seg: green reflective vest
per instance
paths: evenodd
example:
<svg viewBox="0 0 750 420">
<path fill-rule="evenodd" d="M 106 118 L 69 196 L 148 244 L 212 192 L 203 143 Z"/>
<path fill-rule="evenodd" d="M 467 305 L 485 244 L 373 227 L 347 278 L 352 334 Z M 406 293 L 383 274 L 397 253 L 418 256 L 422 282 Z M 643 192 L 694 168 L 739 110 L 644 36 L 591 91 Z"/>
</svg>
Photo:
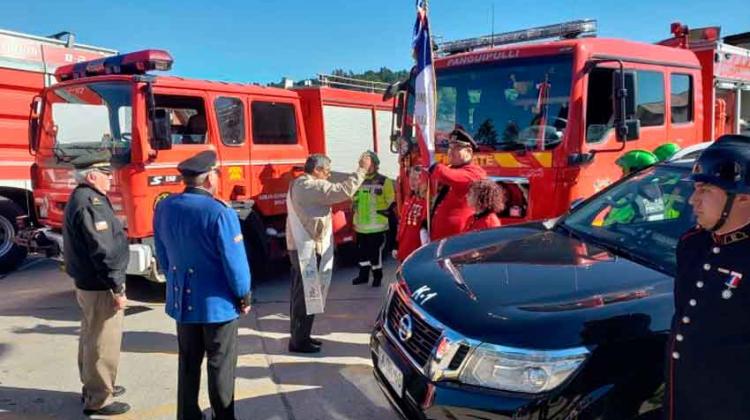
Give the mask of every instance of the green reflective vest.
<svg viewBox="0 0 750 420">
<path fill-rule="evenodd" d="M 387 211 L 393 203 L 395 198 L 394 184 L 392 180 L 378 173 L 367 176 L 364 182 L 353 197 L 353 206 L 354 212 L 353 221 L 355 232 L 367 234 L 383 232 L 389 230 L 389 223 L 387 215 Z"/>
</svg>

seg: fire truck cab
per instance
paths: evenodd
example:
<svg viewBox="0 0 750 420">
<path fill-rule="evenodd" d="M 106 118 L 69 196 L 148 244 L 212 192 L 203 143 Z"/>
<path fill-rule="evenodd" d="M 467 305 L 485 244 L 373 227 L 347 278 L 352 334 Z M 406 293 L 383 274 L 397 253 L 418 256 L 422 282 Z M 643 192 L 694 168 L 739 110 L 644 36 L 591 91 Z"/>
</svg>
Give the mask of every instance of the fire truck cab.
<svg viewBox="0 0 750 420">
<path fill-rule="evenodd" d="M 160 200 L 184 189 L 177 165 L 183 160 L 205 150 L 214 150 L 218 155 L 221 184 L 217 196 L 236 209 L 242 222 L 246 245 L 254 270 L 265 267 L 269 258 L 284 254 L 285 197 L 290 181 L 302 172 L 304 161 L 311 151 L 306 134 L 301 95 L 296 90 L 151 75 L 150 70 L 170 70 L 173 58 L 163 50 L 146 50 L 59 68 L 55 74 L 59 83 L 44 90 L 35 107 L 41 111 L 31 119 L 31 147 L 36 156 L 31 170 L 35 209 L 42 228 L 25 230 L 19 240 L 31 249 L 59 256 L 62 239 L 61 232 L 65 204 L 76 183 L 70 160 L 81 153 L 104 148 L 112 151 L 114 171 L 112 190 L 108 195 L 116 213 L 124 223 L 130 243 L 128 273 L 160 280 L 153 252 L 152 225 L 153 211 Z M 368 94 L 380 103 L 382 95 Z M 357 160 L 348 162 L 352 172 Z"/>
<path fill-rule="evenodd" d="M 596 37 L 596 20 L 582 20 L 566 23 L 439 44 L 434 62 L 437 93 L 436 147 L 438 160 L 446 160 L 447 134 L 457 126 L 471 133 L 480 146 L 474 160 L 506 191 L 507 203 L 501 217 L 504 224 L 551 218 L 565 213 L 575 201 L 590 196 L 622 176 L 614 161 L 622 154 L 633 149 L 651 150 L 668 141 L 684 147 L 704 141 L 724 132 L 713 128 L 714 98 L 722 98 L 721 83 L 696 52 L 689 48 L 688 37 L 699 38 L 716 49 L 721 42 L 712 31 L 689 31 L 682 25 L 673 26 L 673 45 L 663 41 L 662 45 Z M 411 120 L 410 81 L 398 86 L 397 125 L 393 138 L 400 141 L 401 173 L 415 161 Z M 749 86 L 748 50 L 723 45 L 724 50 L 730 50 L 742 59 L 733 60 L 736 79 L 732 87 Z M 408 191 L 406 177 L 401 176 L 400 191 Z M 741 129 L 736 121 L 730 132 Z"/>
</svg>

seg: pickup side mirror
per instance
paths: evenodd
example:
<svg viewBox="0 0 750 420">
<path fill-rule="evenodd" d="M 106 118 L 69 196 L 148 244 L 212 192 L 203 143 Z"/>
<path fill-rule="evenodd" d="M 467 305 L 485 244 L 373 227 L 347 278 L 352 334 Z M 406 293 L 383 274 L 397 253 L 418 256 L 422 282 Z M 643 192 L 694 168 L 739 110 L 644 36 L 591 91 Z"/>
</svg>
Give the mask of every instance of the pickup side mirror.
<svg viewBox="0 0 750 420">
<path fill-rule="evenodd" d="M 28 145 L 30 153 L 38 150 L 39 144 L 39 133 L 42 104 L 42 98 L 36 95 L 32 100 L 30 107 L 28 134 Z"/>
<path fill-rule="evenodd" d="M 170 114 L 164 109 L 157 109 L 153 111 L 151 125 L 151 147 L 156 150 L 168 150 L 172 148 L 171 127 L 171 121 Z"/>
</svg>

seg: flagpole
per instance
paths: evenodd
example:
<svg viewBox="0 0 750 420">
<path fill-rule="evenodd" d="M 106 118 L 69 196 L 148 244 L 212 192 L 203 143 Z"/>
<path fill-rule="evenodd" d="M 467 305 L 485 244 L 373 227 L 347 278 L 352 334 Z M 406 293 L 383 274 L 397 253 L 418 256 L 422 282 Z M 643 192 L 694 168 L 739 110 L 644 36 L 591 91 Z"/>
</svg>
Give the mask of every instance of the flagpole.
<svg viewBox="0 0 750 420">
<path fill-rule="evenodd" d="M 436 124 L 437 104 L 437 100 L 436 77 L 432 77 L 432 92 L 434 99 L 434 108 L 431 113 L 432 138 L 428 140 L 433 142 L 434 147 L 436 147 Z M 425 0 L 425 15 L 428 23 L 429 43 L 430 62 L 433 67 L 432 71 L 433 75 L 436 75 L 434 64 L 434 60 L 431 25 L 429 27 L 429 0 Z M 428 210 L 431 210 L 430 196 L 430 192 L 432 184 L 430 177 L 428 176 L 427 200 L 428 206 Z M 428 233 L 431 234 L 431 211 L 428 211 L 427 219 Z M 435 162 L 431 160 L 436 157 L 434 155 L 430 157 L 427 157 L 431 167 Z"/>
</svg>

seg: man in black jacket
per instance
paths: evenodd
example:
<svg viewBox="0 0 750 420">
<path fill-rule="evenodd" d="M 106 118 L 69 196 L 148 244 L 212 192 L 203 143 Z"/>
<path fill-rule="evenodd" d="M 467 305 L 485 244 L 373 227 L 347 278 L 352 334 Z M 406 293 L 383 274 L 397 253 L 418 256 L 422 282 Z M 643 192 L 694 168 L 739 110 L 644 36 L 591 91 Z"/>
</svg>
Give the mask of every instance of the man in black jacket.
<svg viewBox="0 0 750 420">
<path fill-rule="evenodd" d="M 75 281 L 77 301 L 82 311 L 82 317 L 79 342 L 78 365 L 82 385 L 82 399 L 84 403 L 84 415 L 115 415 L 127 412 L 131 407 L 125 403 L 112 401 L 113 397 L 123 394 L 126 389 L 115 385 L 121 345 L 124 308 L 126 304 L 125 287 L 126 270 L 129 257 L 128 243 L 121 223 L 116 217 L 106 194 L 111 186 L 110 152 L 104 151 L 84 154 L 70 161 L 75 166 L 78 185 L 73 191 L 65 208 L 63 233 L 65 270 Z"/>
</svg>

